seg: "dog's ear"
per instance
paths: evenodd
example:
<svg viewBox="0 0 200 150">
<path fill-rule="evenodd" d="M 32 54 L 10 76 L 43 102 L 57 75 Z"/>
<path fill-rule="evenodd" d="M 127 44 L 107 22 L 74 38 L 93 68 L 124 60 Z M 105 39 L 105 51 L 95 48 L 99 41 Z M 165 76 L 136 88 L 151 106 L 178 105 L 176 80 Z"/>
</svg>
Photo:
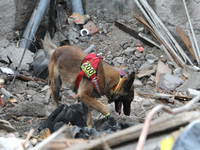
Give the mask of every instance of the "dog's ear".
<svg viewBox="0 0 200 150">
<path fill-rule="evenodd" d="M 125 89 L 129 90 L 131 87 L 135 78 L 135 72 L 133 71 L 128 77 L 127 83 L 126 84 Z"/>
</svg>

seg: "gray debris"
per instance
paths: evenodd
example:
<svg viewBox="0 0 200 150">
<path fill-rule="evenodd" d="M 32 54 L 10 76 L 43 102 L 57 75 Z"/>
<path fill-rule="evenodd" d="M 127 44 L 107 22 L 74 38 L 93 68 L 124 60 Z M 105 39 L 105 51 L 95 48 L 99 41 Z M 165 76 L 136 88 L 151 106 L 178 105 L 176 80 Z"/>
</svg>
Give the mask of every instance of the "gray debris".
<svg viewBox="0 0 200 150">
<path fill-rule="evenodd" d="M 193 72 L 193 74 L 191 74 L 189 78 L 187 78 L 189 79 L 185 81 L 184 84 L 183 84 L 179 87 L 175 90 L 177 91 L 183 92 L 187 92 L 187 90 L 188 88 L 197 89 L 199 88 L 199 82 L 197 81 L 200 81 L 200 72 Z"/>
<path fill-rule="evenodd" d="M 3 39 L 1 40 L 0 41 L 0 47 L 5 48 L 9 45 L 9 41 L 7 39 Z"/>
<path fill-rule="evenodd" d="M 147 54 L 146 56 L 146 60 L 150 62 L 151 63 L 153 63 L 159 59 L 154 55 L 152 54 Z"/>
<path fill-rule="evenodd" d="M 187 91 L 188 96 L 190 97 L 194 97 L 200 94 L 200 91 L 194 90 L 196 89 L 188 88 Z"/>
<path fill-rule="evenodd" d="M 123 57 L 115 57 L 113 60 L 114 67 L 115 66 L 123 63 L 124 61 Z"/>
<path fill-rule="evenodd" d="M 176 68 L 173 72 L 174 75 L 178 77 L 182 77 L 183 75 L 183 70 L 180 66 L 179 68 Z"/>
<path fill-rule="evenodd" d="M 135 51 L 135 56 L 139 58 L 140 58 L 145 54 L 143 52 Z"/>
<path fill-rule="evenodd" d="M 135 53 L 133 52 L 137 50 L 137 48 L 131 48 L 130 47 L 126 48 L 123 52 L 124 54 L 129 55 L 131 55 Z"/>
<path fill-rule="evenodd" d="M 142 64 L 138 70 L 141 71 L 139 70 L 147 69 L 151 69 L 153 66 L 153 64 L 148 61 L 146 61 L 146 62 Z"/>
<path fill-rule="evenodd" d="M 7 51 L 7 55 L 10 60 L 11 60 L 12 64 L 12 65 L 14 68 L 12 69 L 16 69 L 18 66 L 20 62 L 22 55 L 24 51 L 24 49 L 22 48 L 18 48 L 13 45 L 8 47 L 5 50 Z M 29 71 L 29 65 L 33 60 L 32 54 L 31 51 L 27 50 L 26 51 L 26 52 L 24 56 L 23 61 L 22 61 L 20 69 L 23 70 Z"/>
<path fill-rule="evenodd" d="M 28 116 L 41 117 L 45 117 L 46 115 L 46 113 L 44 109 L 42 108 L 44 107 L 43 104 L 36 102 L 24 102 L 19 105 L 14 106 L 16 107 L 10 108 L 9 107 L 8 112 L 15 116 L 19 117 L 20 116 Z M 34 106 L 36 107 L 33 107 Z"/>
<path fill-rule="evenodd" d="M 160 79 L 158 85 L 164 92 L 172 91 L 183 83 L 183 80 L 179 78 L 168 73 L 164 73 L 160 75 Z"/>
<path fill-rule="evenodd" d="M 142 83 L 139 79 L 135 79 L 134 82 L 134 88 L 138 88 L 142 87 Z"/>
</svg>

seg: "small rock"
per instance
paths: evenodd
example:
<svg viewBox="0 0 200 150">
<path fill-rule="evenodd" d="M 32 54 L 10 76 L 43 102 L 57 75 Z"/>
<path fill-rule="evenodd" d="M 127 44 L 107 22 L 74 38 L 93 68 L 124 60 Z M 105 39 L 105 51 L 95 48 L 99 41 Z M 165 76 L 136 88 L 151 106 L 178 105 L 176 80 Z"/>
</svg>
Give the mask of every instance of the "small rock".
<svg viewBox="0 0 200 150">
<path fill-rule="evenodd" d="M 124 62 L 124 58 L 122 57 L 115 57 L 112 62 L 113 62 L 114 66 L 119 65 L 117 64 L 122 64 Z"/>
<path fill-rule="evenodd" d="M 151 63 L 153 63 L 157 60 L 159 59 L 154 55 L 152 54 L 147 54 L 146 56 L 146 60 L 150 62 Z"/>
<path fill-rule="evenodd" d="M 141 71 L 139 70 L 147 69 L 151 69 L 153 66 L 153 64 L 148 61 L 146 61 L 146 62 L 142 64 L 138 70 Z"/>
<path fill-rule="evenodd" d="M 135 51 L 135 56 L 138 58 L 142 57 L 144 54 L 143 52 Z"/>
<path fill-rule="evenodd" d="M 142 87 L 142 83 L 139 79 L 135 79 L 134 82 L 134 88 L 138 88 Z"/>
<path fill-rule="evenodd" d="M 9 41 L 7 39 L 3 39 L 1 40 L 0 41 L 0 47 L 5 48 L 9 45 Z"/>
<path fill-rule="evenodd" d="M 109 54 L 106 56 L 107 61 L 108 60 L 112 60 L 113 59 L 113 55 Z"/>
<path fill-rule="evenodd" d="M 141 66 L 142 62 L 143 61 L 138 60 L 133 62 L 135 63 L 134 64 L 136 68 L 139 68 Z"/>
<path fill-rule="evenodd" d="M 131 55 L 135 53 L 133 52 L 137 50 L 137 48 L 131 48 L 129 47 L 122 52 L 126 54 L 127 55 Z"/>
<path fill-rule="evenodd" d="M 26 86 L 29 87 L 36 88 L 40 85 L 38 84 L 34 81 L 30 81 L 28 82 L 27 82 Z"/>
</svg>

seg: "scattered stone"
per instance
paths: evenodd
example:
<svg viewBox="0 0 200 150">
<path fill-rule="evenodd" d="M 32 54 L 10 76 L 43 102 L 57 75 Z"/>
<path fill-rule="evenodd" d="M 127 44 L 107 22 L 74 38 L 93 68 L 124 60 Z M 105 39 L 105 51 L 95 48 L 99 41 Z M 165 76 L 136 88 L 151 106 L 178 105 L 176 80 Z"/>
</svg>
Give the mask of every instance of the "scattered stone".
<svg viewBox="0 0 200 150">
<path fill-rule="evenodd" d="M 1 40 L 0 41 L 0 47 L 5 48 L 9 45 L 9 41 L 7 39 L 3 39 Z"/>
<path fill-rule="evenodd" d="M 148 61 L 146 61 L 146 62 L 142 64 L 138 70 L 141 71 L 139 70 L 150 69 L 153 67 L 153 64 Z"/>
<path fill-rule="evenodd" d="M 114 66 L 116 66 L 123 63 L 124 61 L 123 57 L 115 57 L 112 62 L 113 62 Z"/>
<path fill-rule="evenodd" d="M 135 55 L 137 58 L 141 58 L 144 54 L 143 52 L 135 51 Z"/>
<path fill-rule="evenodd" d="M 30 81 L 28 82 L 27 82 L 26 86 L 29 87 L 36 88 L 40 85 L 38 84 L 34 81 Z"/>
<path fill-rule="evenodd" d="M 142 83 L 139 79 L 135 79 L 134 82 L 134 88 L 141 88 L 142 87 Z"/>
<path fill-rule="evenodd" d="M 137 50 L 137 48 L 131 48 L 130 47 L 126 48 L 123 52 L 124 54 L 129 55 L 131 55 L 135 53 L 133 52 Z"/>
<path fill-rule="evenodd" d="M 152 54 L 147 54 L 146 56 L 146 60 L 151 63 L 153 63 L 159 59 L 154 55 Z"/>
</svg>

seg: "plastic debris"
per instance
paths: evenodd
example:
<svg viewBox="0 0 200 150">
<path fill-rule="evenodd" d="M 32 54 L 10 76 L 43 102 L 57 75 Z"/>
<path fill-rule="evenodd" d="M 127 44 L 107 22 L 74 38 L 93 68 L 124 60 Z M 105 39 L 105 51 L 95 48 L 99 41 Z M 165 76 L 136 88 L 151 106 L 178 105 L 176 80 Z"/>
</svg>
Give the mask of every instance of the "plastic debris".
<svg viewBox="0 0 200 150">
<path fill-rule="evenodd" d="M 14 71 L 12 69 L 8 68 L 0 67 L 0 68 L 3 73 L 10 74 L 14 74 Z"/>
</svg>

